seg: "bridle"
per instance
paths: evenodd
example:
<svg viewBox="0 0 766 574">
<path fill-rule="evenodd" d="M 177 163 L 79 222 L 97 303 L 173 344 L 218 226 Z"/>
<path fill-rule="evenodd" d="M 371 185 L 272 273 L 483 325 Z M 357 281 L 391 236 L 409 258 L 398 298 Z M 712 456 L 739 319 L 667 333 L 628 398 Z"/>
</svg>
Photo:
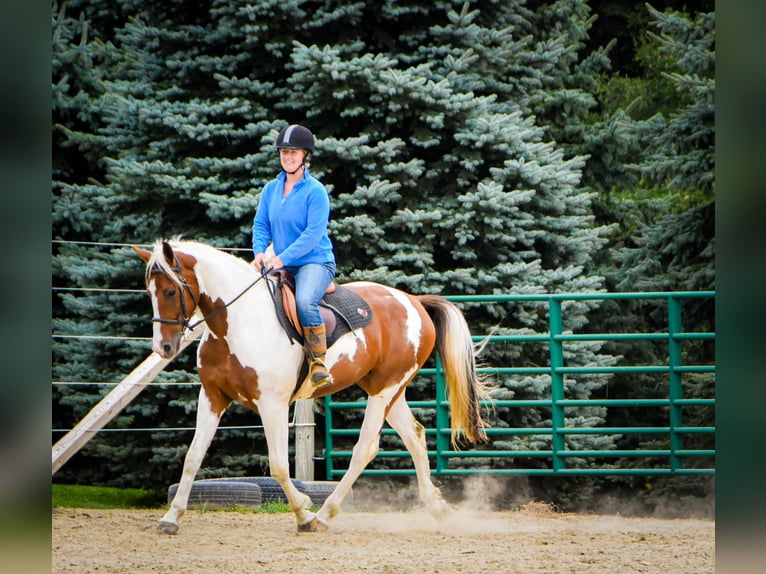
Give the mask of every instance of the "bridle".
<svg viewBox="0 0 766 574">
<path fill-rule="evenodd" d="M 194 306 L 192 312 L 196 309 L 199 303 L 191 287 L 183 275 L 178 257 L 174 255 L 174 266 L 170 267 L 182 288 L 178 292 L 182 314 L 182 318 L 168 319 L 160 317 L 153 317 L 152 322 L 167 324 L 179 325 L 191 331 L 204 322 L 213 316 L 229 307 L 241 297 L 259 281 L 265 277 L 268 273 L 264 268 L 260 275 L 246 287 L 236 296 L 232 300 L 208 314 L 194 324 L 190 324 L 191 315 L 186 304 L 185 296 L 185 292 L 188 292 L 194 302 Z M 148 273 L 152 274 L 164 274 L 164 270 L 155 264 Z"/>
</svg>

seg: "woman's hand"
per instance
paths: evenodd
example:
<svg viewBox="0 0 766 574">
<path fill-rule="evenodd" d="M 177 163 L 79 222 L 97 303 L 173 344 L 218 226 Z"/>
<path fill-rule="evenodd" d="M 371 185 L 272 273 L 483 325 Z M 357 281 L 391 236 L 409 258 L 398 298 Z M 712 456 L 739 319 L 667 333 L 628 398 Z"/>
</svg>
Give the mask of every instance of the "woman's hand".
<svg viewBox="0 0 766 574">
<path fill-rule="evenodd" d="M 261 252 L 256 254 L 252 262 L 250 263 L 259 271 L 263 271 L 264 263 L 265 256 L 263 252 Z"/>
<path fill-rule="evenodd" d="M 277 256 L 272 256 L 267 259 L 265 254 L 263 252 L 256 254 L 251 264 L 259 271 L 272 271 L 284 267 L 282 260 Z"/>
<path fill-rule="evenodd" d="M 279 256 L 275 256 L 266 260 L 264 264 L 267 270 L 272 271 L 284 267 L 283 263 Z"/>
</svg>

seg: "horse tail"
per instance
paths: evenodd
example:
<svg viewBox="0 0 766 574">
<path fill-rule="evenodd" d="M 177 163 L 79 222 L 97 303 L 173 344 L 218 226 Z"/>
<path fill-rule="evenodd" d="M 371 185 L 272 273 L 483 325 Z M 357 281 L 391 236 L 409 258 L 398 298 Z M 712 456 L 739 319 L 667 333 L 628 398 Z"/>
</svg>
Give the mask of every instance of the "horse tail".
<svg viewBox="0 0 766 574">
<path fill-rule="evenodd" d="M 438 295 L 420 295 L 418 299 L 430 316 L 436 328 L 436 348 L 443 365 L 447 395 L 450 401 L 451 419 L 451 443 L 456 448 L 457 437 L 462 434 L 473 444 L 488 441 L 487 435 L 484 430 L 488 425 L 482 420 L 480 401 L 489 400 L 487 387 L 477 374 L 476 357 L 469 327 L 460 309 L 448 300 Z"/>
</svg>

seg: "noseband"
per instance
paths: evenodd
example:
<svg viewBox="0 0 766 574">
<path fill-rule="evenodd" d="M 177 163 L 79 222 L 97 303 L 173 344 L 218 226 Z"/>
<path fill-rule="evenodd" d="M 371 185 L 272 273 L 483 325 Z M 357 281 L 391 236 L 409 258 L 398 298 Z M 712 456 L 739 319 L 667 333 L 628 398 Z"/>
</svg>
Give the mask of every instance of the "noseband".
<svg viewBox="0 0 766 574">
<path fill-rule="evenodd" d="M 153 317 L 151 322 L 156 322 L 168 324 L 180 325 L 185 328 L 191 329 L 193 328 L 190 324 L 191 315 L 188 310 L 185 299 L 184 292 L 188 292 L 194 303 L 194 309 L 199 304 L 190 286 L 183 275 L 181 267 L 177 256 L 174 256 L 174 262 L 175 266 L 170 268 L 175 274 L 182 287 L 179 291 L 180 304 L 183 317 L 182 319 L 167 319 L 160 317 Z M 151 274 L 163 274 L 163 272 L 156 264 L 150 271 Z"/>
</svg>

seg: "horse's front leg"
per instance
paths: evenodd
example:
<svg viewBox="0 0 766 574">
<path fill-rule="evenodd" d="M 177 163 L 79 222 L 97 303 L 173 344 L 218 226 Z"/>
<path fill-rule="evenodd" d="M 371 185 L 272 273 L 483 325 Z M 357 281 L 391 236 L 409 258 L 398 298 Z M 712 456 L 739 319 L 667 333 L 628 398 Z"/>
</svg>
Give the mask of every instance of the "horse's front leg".
<svg viewBox="0 0 766 574">
<path fill-rule="evenodd" d="M 304 524 L 310 524 L 316 520 L 314 514 L 308 510 L 312 502 L 310 497 L 299 491 L 290 479 L 289 470 L 289 435 L 288 416 L 289 407 L 288 402 L 270 403 L 259 402 L 258 407 L 267 441 L 270 472 L 271 476 L 279 482 L 285 492 L 290 506 L 296 516 L 299 530 L 304 529 Z"/>
<path fill-rule="evenodd" d="M 340 512 L 343 501 L 351 489 L 353 484 L 368 464 L 377 455 L 379 448 L 380 434 L 386 415 L 386 409 L 396 389 L 389 389 L 381 396 L 369 396 L 367 403 L 358 441 L 353 448 L 349 467 L 332 493 L 327 499 L 317 514 L 318 525 L 325 525 Z"/>
<path fill-rule="evenodd" d="M 176 534 L 178 530 L 178 520 L 185 513 L 192 484 L 216 431 L 224 409 L 216 413 L 203 387 L 200 392 L 198 402 L 195 433 L 192 442 L 186 455 L 181 478 L 178 489 L 167 512 L 157 525 L 157 530 L 167 534 Z"/>
</svg>

